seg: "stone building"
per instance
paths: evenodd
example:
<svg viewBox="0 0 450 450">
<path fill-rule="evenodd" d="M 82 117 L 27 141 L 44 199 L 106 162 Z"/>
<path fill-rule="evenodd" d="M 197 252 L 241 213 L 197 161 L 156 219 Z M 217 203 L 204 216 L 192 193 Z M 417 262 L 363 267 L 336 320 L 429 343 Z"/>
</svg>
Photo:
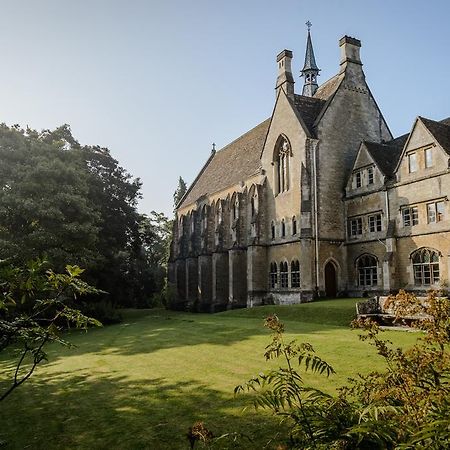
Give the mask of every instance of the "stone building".
<svg viewBox="0 0 450 450">
<path fill-rule="evenodd" d="M 450 269 L 450 213 L 448 199 L 450 188 L 450 119 L 438 122 L 418 117 L 407 135 L 394 139 L 366 81 L 360 57 L 360 40 L 346 36 L 340 39 L 340 71 L 319 87 L 317 80 L 320 70 L 316 63 L 309 29 L 305 59 L 301 75 L 304 79 L 302 95 L 295 94 L 291 65 L 292 51 L 284 50 L 277 57 L 276 100 L 272 116 L 219 151 L 213 151 L 196 178 L 178 205 L 169 265 L 169 281 L 176 289 L 176 300 L 171 307 L 213 312 L 229 308 L 254 306 L 266 303 L 297 303 L 310 300 L 316 296 L 363 295 L 388 292 L 401 288 L 420 291 L 447 283 Z"/>
</svg>

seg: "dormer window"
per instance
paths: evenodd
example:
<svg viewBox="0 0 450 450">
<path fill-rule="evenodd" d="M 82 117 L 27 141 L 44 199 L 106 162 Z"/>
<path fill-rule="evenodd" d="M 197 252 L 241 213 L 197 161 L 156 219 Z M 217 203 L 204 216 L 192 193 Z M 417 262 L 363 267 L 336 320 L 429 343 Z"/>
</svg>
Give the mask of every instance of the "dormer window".
<svg viewBox="0 0 450 450">
<path fill-rule="evenodd" d="M 425 149 L 424 154 L 425 152 L 425 167 L 428 168 L 432 167 L 433 165 L 433 150 L 430 146 L 430 148 Z"/>
<path fill-rule="evenodd" d="M 369 167 L 367 171 L 368 179 L 368 185 L 370 185 L 374 183 L 374 172 L 373 167 Z"/>
<path fill-rule="evenodd" d="M 417 171 L 418 170 L 417 159 L 417 154 L 415 151 L 414 153 L 410 153 L 408 156 L 408 165 L 409 173 L 413 173 Z"/>
</svg>

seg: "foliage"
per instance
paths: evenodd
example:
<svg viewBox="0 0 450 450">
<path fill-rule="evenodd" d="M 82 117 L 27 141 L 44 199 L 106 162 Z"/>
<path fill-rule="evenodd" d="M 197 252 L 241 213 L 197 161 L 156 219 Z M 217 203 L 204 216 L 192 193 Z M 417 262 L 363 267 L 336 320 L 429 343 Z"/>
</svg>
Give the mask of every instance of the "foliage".
<svg viewBox="0 0 450 450">
<path fill-rule="evenodd" d="M 10 128 L 3 124 L 0 129 L 0 258 L 10 258 L 20 264 L 37 257 L 46 257 L 56 270 L 62 271 L 67 263 L 81 265 L 86 268 L 86 277 L 90 283 L 109 293 L 106 300 L 102 295 L 97 301 L 107 301 L 114 306 L 118 305 L 137 306 L 162 288 L 164 275 L 163 270 L 167 243 L 162 234 L 169 221 L 161 214 L 152 212 L 150 219 L 138 213 L 137 204 L 140 197 L 141 182 L 129 174 L 111 155 L 108 149 L 97 146 L 81 146 L 73 136 L 69 127 L 65 125 L 52 131 L 46 130 L 39 132 L 30 129 Z"/>
<path fill-rule="evenodd" d="M 33 260 L 23 267 L 19 267 L 7 262 L 3 261 L 0 266 L 0 353 L 11 346 L 19 350 L 19 356 L 15 366 L 12 382 L 7 390 L 0 395 L 0 401 L 4 399 L 31 376 L 38 365 L 47 358 L 45 347 L 47 343 L 56 342 L 66 346 L 70 344 L 62 337 L 61 332 L 65 328 L 73 326 L 77 328 L 86 329 L 91 325 L 100 326 L 98 321 L 81 313 L 75 306 L 79 296 L 99 293 L 96 289 L 79 278 L 84 270 L 76 266 L 67 265 L 65 273 L 57 273 L 48 268 L 47 262 L 42 260 Z"/>
<path fill-rule="evenodd" d="M 180 176 L 178 181 L 178 185 L 173 195 L 174 205 L 174 211 L 176 210 L 179 203 L 183 197 L 187 190 L 187 186 L 185 182 L 181 176 Z"/>
<path fill-rule="evenodd" d="M 288 366 L 253 378 L 246 385 L 237 387 L 234 391 L 256 390 L 255 406 L 267 409 L 289 421 L 290 432 L 287 442 L 290 448 L 315 449 L 445 449 L 450 447 L 450 356 L 449 352 L 450 336 L 450 301 L 431 290 L 426 301 L 421 301 L 411 294 L 401 291 L 388 299 L 388 305 L 394 309 L 398 320 L 406 316 L 415 316 L 415 325 L 426 333 L 409 349 L 394 348 L 390 341 L 381 339 L 379 325 L 367 319 L 354 321 L 353 326 L 362 328 L 365 332 L 359 338 L 372 344 L 387 365 L 384 371 L 374 371 L 349 380 L 349 384 L 341 388 L 338 395 L 330 396 L 319 390 L 305 387 L 301 377 L 292 367 L 291 360 L 295 357 L 299 357 L 299 362 L 319 373 L 333 373 L 332 369 L 312 352 L 309 344 L 297 345 L 293 343 L 286 344 L 283 339 L 284 327 L 274 315 L 266 320 L 266 324 L 274 333 L 271 344 L 267 347 L 266 358 L 283 356 Z"/>
</svg>

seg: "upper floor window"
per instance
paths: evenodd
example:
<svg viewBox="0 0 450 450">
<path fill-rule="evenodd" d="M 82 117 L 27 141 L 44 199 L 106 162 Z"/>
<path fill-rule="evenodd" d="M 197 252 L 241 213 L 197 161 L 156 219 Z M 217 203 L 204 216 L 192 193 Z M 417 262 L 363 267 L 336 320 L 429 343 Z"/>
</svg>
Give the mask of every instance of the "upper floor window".
<svg viewBox="0 0 450 450">
<path fill-rule="evenodd" d="M 419 221 L 418 216 L 418 208 L 417 206 L 414 206 L 410 207 L 406 207 L 402 209 L 403 226 L 411 226 L 418 225 Z"/>
<path fill-rule="evenodd" d="M 431 148 L 426 148 L 424 152 L 425 154 L 425 167 L 428 168 L 432 167 L 433 165 L 433 149 Z"/>
<path fill-rule="evenodd" d="M 202 231 L 205 231 L 207 228 L 207 221 L 208 217 L 207 213 L 207 209 L 206 205 L 205 205 L 202 210 L 202 215 L 201 222 L 202 226 Z"/>
<path fill-rule="evenodd" d="M 358 282 L 359 286 L 376 286 L 378 282 L 377 267 L 377 260 L 375 256 L 369 255 L 364 255 L 359 258 L 357 262 L 358 278 Z"/>
<path fill-rule="evenodd" d="M 233 221 L 239 218 L 239 200 L 237 194 L 232 205 L 232 219 Z"/>
<path fill-rule="evenodd" d="M 373 167 L 369 167 L 367 170 L 368 181 L 368 185 L 370 185 L 374 183 L 374 172 Z"/>
<path fill-rule="evenodd" d="M 352 237 L 363 234 L 362 233 L 362 219 L 363 218 L 359 217 L 358 218 L 350 219 L 349 222 L 349 235 Z"/>
<path fill-rule="evenodd" d="M 217 205 L 216 214 L 216 225 L 220 225 L 222 222 L 222 205 L 220 199 Z"/>
<path fill-rule="evenodd" d="M 281 236 L 284 237 L 285 237 L 286 233 L 286 227 L 284 219 L 282 219 L 281 226 Z"/>
<path fill-rule="evenodd" d="M 297 233 L 297 223 L 296 218 L 294 215 L 292 218 L 292 235 L 296 235 Z"/>
<path fill-rule="evenodd" d="M 275 229 L 275 224 L 272 220 L 271 227 L 271 239 L 274 240 L 276 236 Z"/>
<path fill-rule="evenodd" d="M 288 142 L 285 138 L 282 138 L 278 144 L 276 150 L 274 154 L 274 162 L 275 188 L 275 193 L 278 194 L 288 190 L 289 188 L 289 160 L 291 152 L 290 146 Z"/>
<path fill-rule="evenodd" d="M 286 262 L 281 262 L 280 265 L 280 287 L 283 288 L 287 288 L 288 286 L 288 263 Z"/>
<path fill-rule="evenodd" d="M 291 262 L 291 287 L 294 288 L 299 288 L 300 286 L 300 268 L 299 261 L 295 260 Z"/>
<path fill-rule="evenodd" d="M 417 285 L 429 285 L 439 283 L 439 256 L 437 252 L 426 248 L 418 250 L 411 255 L 414 277 L 414 283 Z"/>
<path fill-rule="evenodd" d="M 375 215 L 370 215 L 368 218 L 369 232 L 375 232 L 382 231 L 382 218 L 381 214 L 373 214 Z"/>
<path fill-rule="evenodd" d="M 444 215 L 445 207 L 444 201 L 437 201 L 439 202 L 435 202 L 427 204 L 427 211 L 428 223 L 434 223 L 442 221 L 444 219 Z"/>
<path fill-rule="evenodd" d="M 355 186 L 356 188 L 360 188 L 362 185 L 362 173 L 359 171 L 355 173 Z"/>
<path fill-rule="evenodd" d="M 409 173 L 412 173 L 417 171 L 418 170 L 417 159 L 417 154 L 415 151 L 414 153 L 410 153 L 408 156 L 408 165 Z"/>
</svg>

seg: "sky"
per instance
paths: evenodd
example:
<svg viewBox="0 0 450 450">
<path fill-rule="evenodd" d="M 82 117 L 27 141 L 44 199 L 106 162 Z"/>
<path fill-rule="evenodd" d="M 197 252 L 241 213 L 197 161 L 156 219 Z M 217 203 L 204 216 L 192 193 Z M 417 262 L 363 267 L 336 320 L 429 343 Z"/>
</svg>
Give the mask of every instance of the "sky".
<svg viewBox="0 0 450 450">
<path fill-rule="evenodd" d="M 368 84 L 395 137 L 409 131 L 417 115 L 439 120 L 450 116 L 450 3 L 446 0 L 334 0 L 288 0 L 284 1 L 262 0 L 76 0 L 0 0 L 0 46 L 2 55 L 0 70 L 0 122 L 38 129 L 52 129 L 62 124 L 69 124 L 76 139 L 82 143 L 107 147 L 125 169 L 143 182 L 140 211 L 147 214 L 154 210 L 172 215 L 173 197 L 179 175 L 190 185 L 209 155 L 213 141 L 221 148 L 271 115 L 275 99 L 276 55 L 285 48 L 294 51 L 293 68 L 297 94 L 301 92 L 302 82 L 298 74 L 303 65 L 306 39 L 305 21 L 313 22 L 311 32 L 317 64 L 321 69 L 319 85 L 338 72 L 339 63 L 338 39 L 346 34 L 362 40 L 361 57 Z"/>
</svg>

